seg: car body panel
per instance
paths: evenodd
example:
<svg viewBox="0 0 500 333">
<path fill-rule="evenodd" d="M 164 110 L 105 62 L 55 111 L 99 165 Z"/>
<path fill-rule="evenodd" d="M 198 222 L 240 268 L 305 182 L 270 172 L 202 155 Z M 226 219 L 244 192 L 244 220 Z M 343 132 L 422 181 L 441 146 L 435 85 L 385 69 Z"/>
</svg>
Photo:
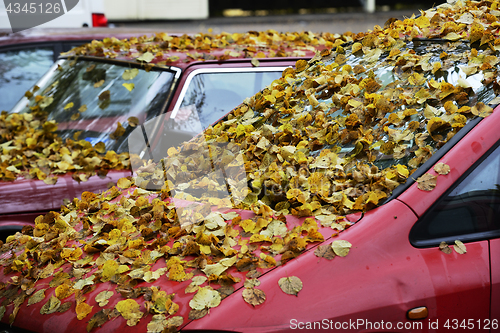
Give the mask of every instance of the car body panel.
<svg viewBox="0 0 500 333">
<path fill-rule="evenodd" d="M 494 319 L 500 320 L 500 239 L 489 239 L 490 245 L 491 274 L 491 314 L 490 318 L 493 322 Z"/>
<path fill-rule="evenodd" d="M 76 197 L 80 197 L 82 192 L 87 191 L 98 192 L 107 189 L 109 183 L 115 184 L 118 179 L 132 175 L 130 170 L 111 170 L 107 175 L 102 178 L 97 176 L 90 177 L 86 182 L 78 182 L 73 179 L 70 174 L 65 174 L 58 177 L 57 183 L 53 185 L 47 184 L 40 180 L 30 179 L 19 179 L 14 182 L 0 182 L 0 200 L 2 203 L 0 206 L 0 214 L 9 214 L 33 211 L 46 212 L 50 210 L 59 210 L 64 199 L 71 199 Z"/>
<path fill-rule="evenodd" d="M 316 322 L 331 324 L 355 322 L 359 319 L 374 323 L 387 322 L 409 322 L 406 316 L 407 311 L 416 307 L 427 306 L 429 314 L 420 331 L 413 326 L 414 331 L 425 332 L 430 331 L 426 322 L 451 318 L 464 318 L 487 319 L 489 311 L 489 254 L 487 241 L 467 244 L 468 256 L 461 256 L 456 253 L 445 257 L 437 247 L 426 249 L 418 249 L 411 246 L 405 236 L 417 220 L 414 213 L 404 204 L 398 200 L 393 200 L 385 205 L 366 213 L 360 222 L 340 234 L 338 238 L 347 240 L 353 244 L 347 258 L 335 257 L 331 262 L 317 256 L 311 251 L 259 278 L 262 284 L 258 287 L 265 292 L 267 298 L 264 304 L 254 307 L 242 301 L 241 290 L 224 300 L 224 306 L 212 309 L 206 317 L 188 324 L 184 329 L 189 330 L 213 329 L 251 332 L 288 331 L 299 328 L 299 323 Z M 297 297 L 283 293 L 278 287 L 278 279 L 288 276 L 298 276 L 303 282 L 304 286 Z M 342 331 L 373 331 L 363 325 L 355 328 L 344 326 Z"/>
</svg>

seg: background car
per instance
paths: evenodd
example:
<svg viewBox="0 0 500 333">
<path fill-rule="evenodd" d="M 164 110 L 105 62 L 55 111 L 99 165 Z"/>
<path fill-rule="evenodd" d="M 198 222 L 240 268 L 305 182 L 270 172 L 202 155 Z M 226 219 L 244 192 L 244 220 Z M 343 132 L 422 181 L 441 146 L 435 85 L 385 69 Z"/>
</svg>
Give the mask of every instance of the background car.
<svg viewBox="0 0 500 333">
<path fill-rule="evenodd" d="M 30 147 L 23 142 L 18 149 L 29 152 L 9 159 L 2 163 L 0 190 L 2 198 L 0 225 L 4 237 L 32 222 L 41 213 L 59 209 L 64 200 L 80 196 L 83 191 L 103 191 L 120 178 L 132 174 L 129 166 L 127 137 L 134 127 L 167 112 L 169 120 L 163 125 L 175 129 L 181 138 L 191 137 L 201 131 L 200 127 L 190 128 L 191 119 L 199 114 L 206 127 L 239 103 L 279 77 L 284 68 L 292 65 L 299 59 L 314 56 L 316 48 L 321 49 L 336 39 L 333 35 L 295 34 L 280 34 L 271 31 L 261 33 L 183 36 L 162 34 L 133 38 L 129 41 L 112 38 L 92 42 L 62 57 L 32 89 L 11 109 L 10 114 L 33 113 L 44 121 L 57 122 L 57 128 L 50 124 L 54 134 L 37 134 L 40 140 Z M 71 150 L 71 158 L 65 157 L 56 148 L 43 153 L 44 148 L 53 143 L 53 139 L 59 142 L 56 147 L 66 144 Z M 197 106 L 197 111 L 187 118 L 172 116 L 185 106 Z M 15 144 L 10 134 L 2 136 L 2 143 L 9 153 Z M 154 59 L 141 60 L 141 54 L 134 54 L 143 48 L 155 52 Z M 2 121 L 5 128 L 11 126 L 12 119 L 6 113 Z M 151 131 L 155 140 L 161 142 L 162 131 Z M 259 42 L 259 38 L 264 41 L 274 38 L 276 44 L 269 47 L 266 43 Z M 106 147 L 98 151 L 94 148 L 99 142 Z M 21 131 L 34 124 L 30 122 Z M 117 53 L 111 58 L 108 52 Z M 98 173 L 101 177 L 90 177 Z M 88 148 L 93 151 L 89 156 Z M 40 155 L 34 156 L 33 151 Z"/>
</svg>

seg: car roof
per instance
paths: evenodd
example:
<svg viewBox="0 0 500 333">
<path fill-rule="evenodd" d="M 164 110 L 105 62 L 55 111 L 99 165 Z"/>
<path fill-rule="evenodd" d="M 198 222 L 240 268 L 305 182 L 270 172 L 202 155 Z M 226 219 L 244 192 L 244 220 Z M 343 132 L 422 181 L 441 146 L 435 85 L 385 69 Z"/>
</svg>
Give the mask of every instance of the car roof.
<svg viewBox="0 0 500 333">
<path fill-rule="evenodd" d="M 95 39 L 103 39 L 111 35 L 120 38 L 125 38 L 133 36 L 146 35 L 152 35 L 157 31 L 150 29 L 126 28 L 73 28 L 63 29 L 59 28 L 43 29 L 35 29 L 29 29 L 14 33 L 2 33 L 0 30 L 0 47 L 12 45 L 42 43 L 46 42 L 67 41 L 79 40 L 88 41 Z"/>
<path fill-rule="evenodd" d="M 326 33 L 298 32 L 289 32 L 283 33 L 272 30 L 266 31 L 250 31 L 246 33 L 228 33 L 224 32 L 219 34 L 201 33 L 191 35 L 185 34 L 172 34 L 163 32 L 124 39 L 114 37 L 106 38 L 101 41 L 96 40 L 73 49 L 63 55 L 68 57 L 81 56 L 121 60 L 151 66 L 173 66 L 184 68 L 190 63 L 212 61 L 216 62 L 254 59 L 287 57 L 312 58 L 318 50 L 330 49 L 352 40 L 351 35 L 343 35 Z"/>
</svg>

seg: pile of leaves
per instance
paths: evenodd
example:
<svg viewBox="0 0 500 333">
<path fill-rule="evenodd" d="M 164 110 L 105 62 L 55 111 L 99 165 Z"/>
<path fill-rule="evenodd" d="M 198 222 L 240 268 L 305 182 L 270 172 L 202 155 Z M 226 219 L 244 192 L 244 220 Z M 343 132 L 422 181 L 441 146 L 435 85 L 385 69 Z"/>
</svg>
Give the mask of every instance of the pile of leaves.
<svg viewBox="0 0 500 333">
<path fill-rule="evenodd" d="M 224 32 L 219 34 L 205 33 L 200 33 L 193 35 L 169 35 L 165 33 L 158 33 L 154 36 L 145 36 L 120 40 L 116 38 L 107 38 L 101 41 L 94 40 L 90 43 L 75 48 L 68 52 L 67 56 L 94 56 L 129 60 L 131 58 L 149 65 L 163 66 L 172 64 L 179 61 L 186 62 L 214 60 L 221 61 L 240 58 L 253 58 L 252 64 L 256 66 L 260 65 L 258 59 L 278 57 L 305 57 L 307 51 L 314 51 L 320 49 L 330 49 L 343 43 L 352 41 L 353 34 L 348 32 L 342 35 L 329 33 L 295 32 L 280 33 L 273 30 L 265 31 L 252 31 L 245 33 L 228 33 Z"/>
<path fill-rule="evenodd" d="M 211 205 L 191 204 L 180 209 L 166 194 L 160 194 L 135 187 L 132 179 L 122 178 L 117 184 L 123 191 L 115 187 L 100 194 L 84 192 L 81 200 L 75 199 L 59 213 L 53 212 L 37 218 L 34 227 L 25 227 L 22 232 L 10 237 L 1 249 L 3 253 L 12 253 L 0 261 L 5 276 L 14 273 L 9 282 L 0 283 L 0 318 L 8 312 L 10 324 L 14 322 L 20 308 L 42 302 L 41 315 L 74 310 L 79 320 L 87 319 L 89 331 L 118 316 L 122 316 L 129 326 L 134 326 L 149 313 L 153 315 L 148 326 L 148 332 L 157 332 L 178 327 L 184 323 L 186 318 L 197 319 L 206 315 L 209 309 L 218 306 L 221 300 L 241 287 L 246 288 L 242 298 L 254 306 L 264 303 L 266 297 L 264 291 L 257 288 L 260 283 L 256 278 L 267 270 L 283 264 L 299 255 L 309 244 L 325 241 L 315 220 L 290 221 L 283 215 L 273 216 L 270 208 L 262 204 L 252 206 L 255 213 L 250 219 L 242 219 L 238 212 L 211 212 Z M 179 307 L 175 302 L 177 296 L 160 290 L 164 279 L 179 283 L 186 281 L 184 294 L 193 294 L 188 309 Z M 349 252 L 350 244 L 345 241 L 336 241 L 329 248 L 318 251 L 318 256 L 333 259 L 336 254 L 343 257 Z M 279 283 L 285 293 L 296 295 L 302 288 L 302 282 L 296 277 L 284 277 Z M 202 221 L 181 226 L 178 217 L 182 214 L 206 216 Z M 106 288 L 98 293 L 94 291 L 101 283 L 114 283 L 113 289 Z M 349 221 L 338 221 L 339 229 L 350 226 Z"/>
<path fill-rule="evenodd" d="M 113 151 L 106 151 L 104 143 L 100 142 L 93 146 L 90 142 L 83 140 L 62 140 L 57 134 L 57 122 L 53 120 L 48 121 L 45 113 L 38 108 L 32 112 L 19 114 L 9 114 L 4 111 L 0 114 L 0 181 L 11 181 L 21 177 L 28 179 L 39 179 L 48 184 L 55 184 L 57 180 L 57 175 L 71 172 L 73 178 L 77 181 L 85 181 L 91 176 L 97 174 L 104 177 L 110 169 L 130 169 L 128 154 L 118 154 Z"/>
<path fill-rule="evenodd" d="M 457 2 L 424 12 L 419 18 L 389 21 L 384 28 L 376 27 L 372 32 L 353 36 L 353 43 L 323 51 L 310 61 L 298 61 L 295 69 L 286 69 L 281 78 L 234 110 L 227 118 L 179 149 L 171 148 L 161 166 L 148 164 L 141 168 L 136 183 L 141 186 L 162 185 L 162 191 L 154 193 L 136 187 L 132 179 L 121 179 L 117 187 L 100 194 L 86 192 L 59 213 L 52 212 L 36 219 L 34 228 L 26 227 L 2 246 L 3 275 L 11 274 L 9 283 L 2 283 L 0 314 L 8 313 L 12 323 L 23 304 L 45 303 L 40 312 L 73 311 L 79 320 L 88 319 L 88 331 L 120 315 L 133 327 L 148 313 L 153 315 L 148 327 L 149 332 L 175 329 L 190 319 L 201 318 L 236 289 L 243 287 L 243 300 L 255 306 L 265 302 L 265 293 L 259 289 L 259 275 L 296 257 L 313 243 L 323 242 L 330 236 L 350 226 L 342 217 L 346 213 L 373 209 L 474 117 L 486 117 L 494 110 L 485 103 L 493 103 L 498 89 L 497 74 L 499 61 L 496 55 L 500 13 L 495 2 Z M 224 184 L 217 173 L 206 173 L 215 168 L 228 171 L 245 170 L 232 176 L 232 192 L 246 193 L 238 207 L 252 210 L 253 214 L 242 219 L 243 212 L 220 212 L 211 210 L 228 204 L 227 199 L 211 198 L 208 194 Z M 179 295 L 168 294 L 157 286 L 166 280 L 186 284 L 183 296 L 194 293 L 187 310 L 174 303 Z M 343 239 L 318 247 L 314 254 L 327 259 L 347 255 L 351 244 Z M 297 277 L 284 277 L 278 282 L 283 291 L 292 295 L 299 294 L 303 284 Z M 439 38 L 447 42 L 431 45 L 437 57 L 414 48 L 421 38 Z M 478 74 L 490 93 L 481 93 L 482 103 L 466 77 Z M 452 84 L 446 80 L 455 66 L 465 75 Z M 108 282 L 115 286 L 90 297 L 94 288 L 108 286 Z M 450 172 L 446 165 L 438 165 L 436 171 L 440 176 Z M 432 181 L 426 179 L 419 188 L 432 190 Z M 386 75 L 394 76 L 390 83 L 383 82 Z M 312 218 L 294 219 L 289 214 Z M 250 183 L 251 193 L 242 191 Z M 192 201 L 180 205 L 180 199 Z"/>
<path fill-rule="evenodd" d="M 233 192 L 241 195 L 250 183 L 250 191 L 237 207 L 247 209 L 259 200 L 279 213 L 301 216 L 315 216 L 331 221 L 338 215 L 372 209 L 384 201 L 396 187 L 407 181 L 411 174 L 473 118 L 488 116 L 494 109 L 485 103 L 498 104 L 500 89 L 497 79 L 499 62 L 496 41 L 486 36 L 498 36 L 498 31 L 496 3 L 485 2 L 465 4 L 459 1 L 453 5 L 447 4 L 423 13 L 419 18 L 389 21 L 384 29 L 376 27 L 372 33 L 355 35 L 353 43 L 339 45 L 334 51 L 324 50 L 310 61 L 298 60 L 295 69 L 284 70 L 282 77 L 235 109 L 227 117 L 179 149 L 171 149 L 157 171 L 139 173 L 141 186 L 147 186 L 148 181 L 157 185 L 168 179 L 164 189 L 171 191 L 176 198 L 210 203 L 224 206 L 229 204 L 213 198 L 213 191 L 225 186 L 226 174 L 231 174 Z M 452 38 L 455 34 L 464 39 L 457 41 Z M 444 38 L 436 42 L 428 38 Z M 210 173 L 215 169 L 226 171 Z"/>
</svg>

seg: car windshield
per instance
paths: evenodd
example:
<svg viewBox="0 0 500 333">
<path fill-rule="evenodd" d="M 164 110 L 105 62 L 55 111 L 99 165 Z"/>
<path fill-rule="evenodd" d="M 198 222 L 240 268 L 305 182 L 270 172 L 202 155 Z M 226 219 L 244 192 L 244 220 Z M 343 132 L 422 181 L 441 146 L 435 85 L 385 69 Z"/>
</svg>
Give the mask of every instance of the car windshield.
<svg viewBox="0 0 500 333">
<path fill-rule="evenodd" d="M 42 79 L 34 89 L 25 95 L 30 99 L 24 98 L 12 109 L 11 113 L 45 113 L 47 121 L 53 121 L 57 126 L 56 134 L 63 139 L 85 140 L 94 145 L 100 142 L 104 143 L 107 150 L 122 152 L 128 148 L 125 139 L 135 126 L 159 115 L 166 105 L 174 77 L 174 73 L 169 71 L 148 71 L 123 63 L 115 63 L 86 60 L 73 60 L 68 59 L 58 61 L 54 67 Z"/>
<path fill-rule="evenodd" d="M 410 41 L 392 40 L 387 48 L 369 46 L 373 39 L 338 47 L 335 52 L 325 52 L 308 62 L 298 61 L 295 69 L 289 68 L 283 72 L 282 77 L 238 107 L 195 139 L 177 148 L 167 146 L 156 150 L 161 156 L 146 156 L 141 164 L 135 163 L 139 185 L 160 185 L 178 198 L 246 208 L 264 204 L 281 213 L 303 216 L 327 214 L 330 224 L 334 215 L 371 209 L 378 205 L 475 116 L 485 117 L 494 110 L 487 103 L 494 103 L 495 89 L 493 83 L 498 60 L 491 49 L 470 46 L 467 41 L 416 40 Z M 148 159 L 159 161 L 162 157 L 161 172 L 145 172 Z"/>
</svg>

